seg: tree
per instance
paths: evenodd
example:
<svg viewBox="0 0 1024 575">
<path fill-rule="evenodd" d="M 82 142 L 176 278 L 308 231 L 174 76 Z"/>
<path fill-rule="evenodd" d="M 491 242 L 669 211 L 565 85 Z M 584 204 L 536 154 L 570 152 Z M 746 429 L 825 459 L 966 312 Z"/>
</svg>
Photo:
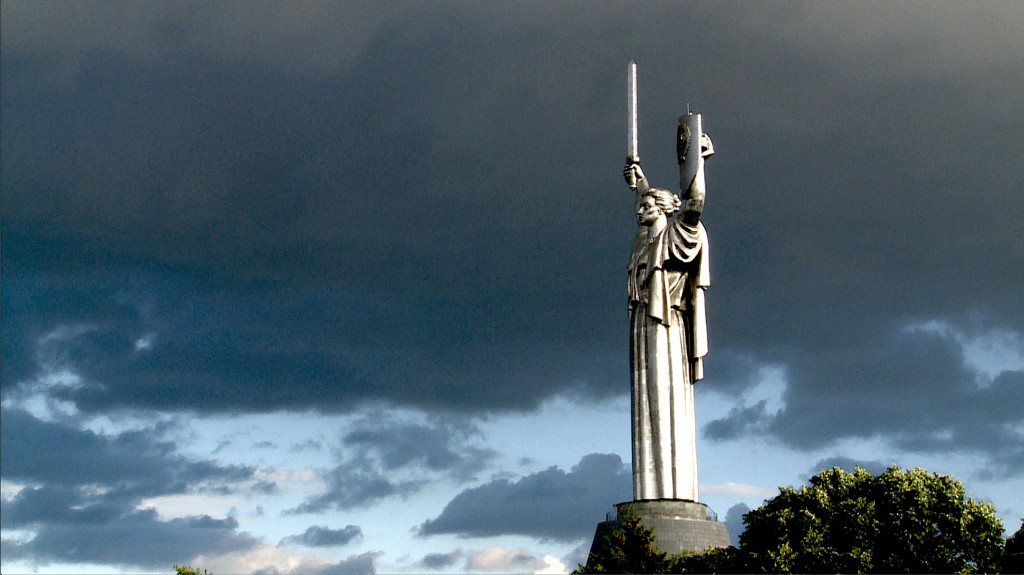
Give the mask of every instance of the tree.
<svg viewBox="0 0 1024 575">
<path fill-rule="evenodd" d="M 705 552 L 686 552 L 676 555 L 669 556 L 657 548 L 652 530 L 642 524 L 638 517 L 630 511 L 620 515 L 615 527 L 605 535 L 602 544 L 598 546 L 586 565 L 579 565 L 574 574 L 598 573 L 744 573 L 748 571 L 738 550 L 733 547 L 710 549 Z"/>
<path fill-rule="evenodd" d="M 905 471 L 894 466 L 877 477 L 858 467 L 852 474 L 840 468 L 825 470 L 810 479 L 808 487 L 780 489 L 780 494 L 744 516 L 746 530 L 739 536 L 740 546 L 667 557 L 655 547 L 653 533 L 634 516 L 624 515 L 586 566 L 580 565 L 577 573 L 957 573 L 996 572 L 1018 572 L 1024 538 L 1020 531 L 1007 541 L 1005 561 L 1002 525 L 992 505 L 966 497 L 964 486 L 955 479 L 918 469 Z"/>
<path fill-rule="evenodd" d="M 579 565 L 574 573 L 663 573 L 667 565 L 667 555 L 656 547 L 652 530 L 644 526 L 633 512 L 620 513 L 611 531 L 604 535 L 604 540 L 594 549 L 595 553 L 589 557 L 586 565 Z"/>
<path fill-rule="evenodd" d="M 744 516 L 747 528 L 740 538 L 740 550 L 750 570 L 765 572 L 888 572 L 931 573 L 994 572 L 999 570 L 1002 551 L 1002 526 L 992 505 L 966 497 L 963 485 L 957 480 L 918 469 L 905 471 L 894 466 L 877 477 L 858 467 L 852 475 L 839 468 L 824 470 L 799 489 L 783 488 L 779 495 Z"/>
<path fill-rule="evenodd" d="M 193 568 L 189 566 L 174 565 L 175 575 L 213 575 L 205 569 L 199 569 Z"/>
<path fill-rule="evenodd" d="M 1024 573 L 1024 521 L 1021 526 L 1012 536 L 1010 536 L 1005 543 L 1002 567 L 1002 573 Z"/>
<path fill-rule="evenodd" d="M 735 547 L 727 547 L 723 548 L 711 548 L 703 552 L 686 552 L 668 557 L 665 573 L 717 573 L 722 574 L 737 573 L 749 573 L 746 563 L 746 559 L 742 552 Z"/>
</svg>

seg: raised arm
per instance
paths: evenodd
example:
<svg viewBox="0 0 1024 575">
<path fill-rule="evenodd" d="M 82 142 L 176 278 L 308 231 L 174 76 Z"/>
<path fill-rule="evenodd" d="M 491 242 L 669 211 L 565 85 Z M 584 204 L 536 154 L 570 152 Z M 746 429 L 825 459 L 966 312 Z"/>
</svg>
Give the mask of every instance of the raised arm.
<svg viewBox="0 0 1024 575">
<path fill-rule="evenodd" d="M 709 136 L 703 132 L 700 114 L 690 114 L 680 117 L 677 135 L 677 150 L 680 173 L 680 189 L 683 205 L 683 212 L 681 216 L 687 224 L 696 225 L 699 219 L 704 206 L 705 194 L 704 161 L 715 153 Z"/>
<path fill-rule="evenodd" d="M 639 162 L 627 158 L 626 164 L 623 170 L 623 176 L 628 186 L 635 182 L 635 207 L 637 207 L 650 188 L 649 183 L 644 174 Z"/>
</svg>

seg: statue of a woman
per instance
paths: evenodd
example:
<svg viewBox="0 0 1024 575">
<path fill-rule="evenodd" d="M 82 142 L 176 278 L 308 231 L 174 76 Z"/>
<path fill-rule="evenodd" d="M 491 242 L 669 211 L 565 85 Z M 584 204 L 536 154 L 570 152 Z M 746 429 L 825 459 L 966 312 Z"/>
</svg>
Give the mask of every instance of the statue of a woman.
<svg viewBox="0 0 1024 575">
<path fill-rule="evenodd" d="M 704 292 L 709 286 L 709 265 L 707 235 L 699 220 L 704 200 L 703 159 L 713 153 L 708 137 L 697 130 L 701 147 L 691 179 L 684 176 L 684 202 L 667 189 L 650 187 L 638 162 L 630 161 L 623 171 L 628 183 L 636 182 L 636 213 L 641 227 L 634 242 L 628 270 L 628 286 L 631 329 L 632 431 L 634 495 L 635 500 L 666 499 L 697 501 L 696 433 L 693 384 L 703 378 L 702 359 L 708 351 L 704 310 Z M 685 157 L 680 146 L 680 165 L 682 169 Z"/>
</svg>

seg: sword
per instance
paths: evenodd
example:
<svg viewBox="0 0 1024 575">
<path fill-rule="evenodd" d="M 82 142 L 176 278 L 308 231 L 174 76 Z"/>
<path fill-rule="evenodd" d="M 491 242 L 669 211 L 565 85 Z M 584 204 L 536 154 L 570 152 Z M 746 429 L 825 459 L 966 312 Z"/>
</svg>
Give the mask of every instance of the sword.
<svg viewBox="0 0 1024 575">
<path fill-rule="evenodd" d="M 627 161 L 631 163 L 639 163 L 638 148 L 637 123 L 637 89 L 636 62 L 631 60 L 629 64 L 628 73 L 628 132 Z M 630 174 L 629 187 L 635 191 L 637 184 L 635 171 L 631 170 Z"/>
</svg>

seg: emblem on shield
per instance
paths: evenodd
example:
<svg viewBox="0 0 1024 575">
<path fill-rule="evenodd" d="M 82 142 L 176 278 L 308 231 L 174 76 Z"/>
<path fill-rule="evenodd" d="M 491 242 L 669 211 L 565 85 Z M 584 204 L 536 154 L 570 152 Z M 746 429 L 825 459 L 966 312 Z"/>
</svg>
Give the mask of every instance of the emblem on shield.
<svg viewBox="0 0 1024 575">
<path fill-rule="evenodd" d="M 678 126 L 677 135 L 677 146 L 678 164 L 682 165 L 685 161 L 690 149 L 691 141 L 690 143 L 691 135 L 689 127 L 681 121 Z"/>
</svg>

